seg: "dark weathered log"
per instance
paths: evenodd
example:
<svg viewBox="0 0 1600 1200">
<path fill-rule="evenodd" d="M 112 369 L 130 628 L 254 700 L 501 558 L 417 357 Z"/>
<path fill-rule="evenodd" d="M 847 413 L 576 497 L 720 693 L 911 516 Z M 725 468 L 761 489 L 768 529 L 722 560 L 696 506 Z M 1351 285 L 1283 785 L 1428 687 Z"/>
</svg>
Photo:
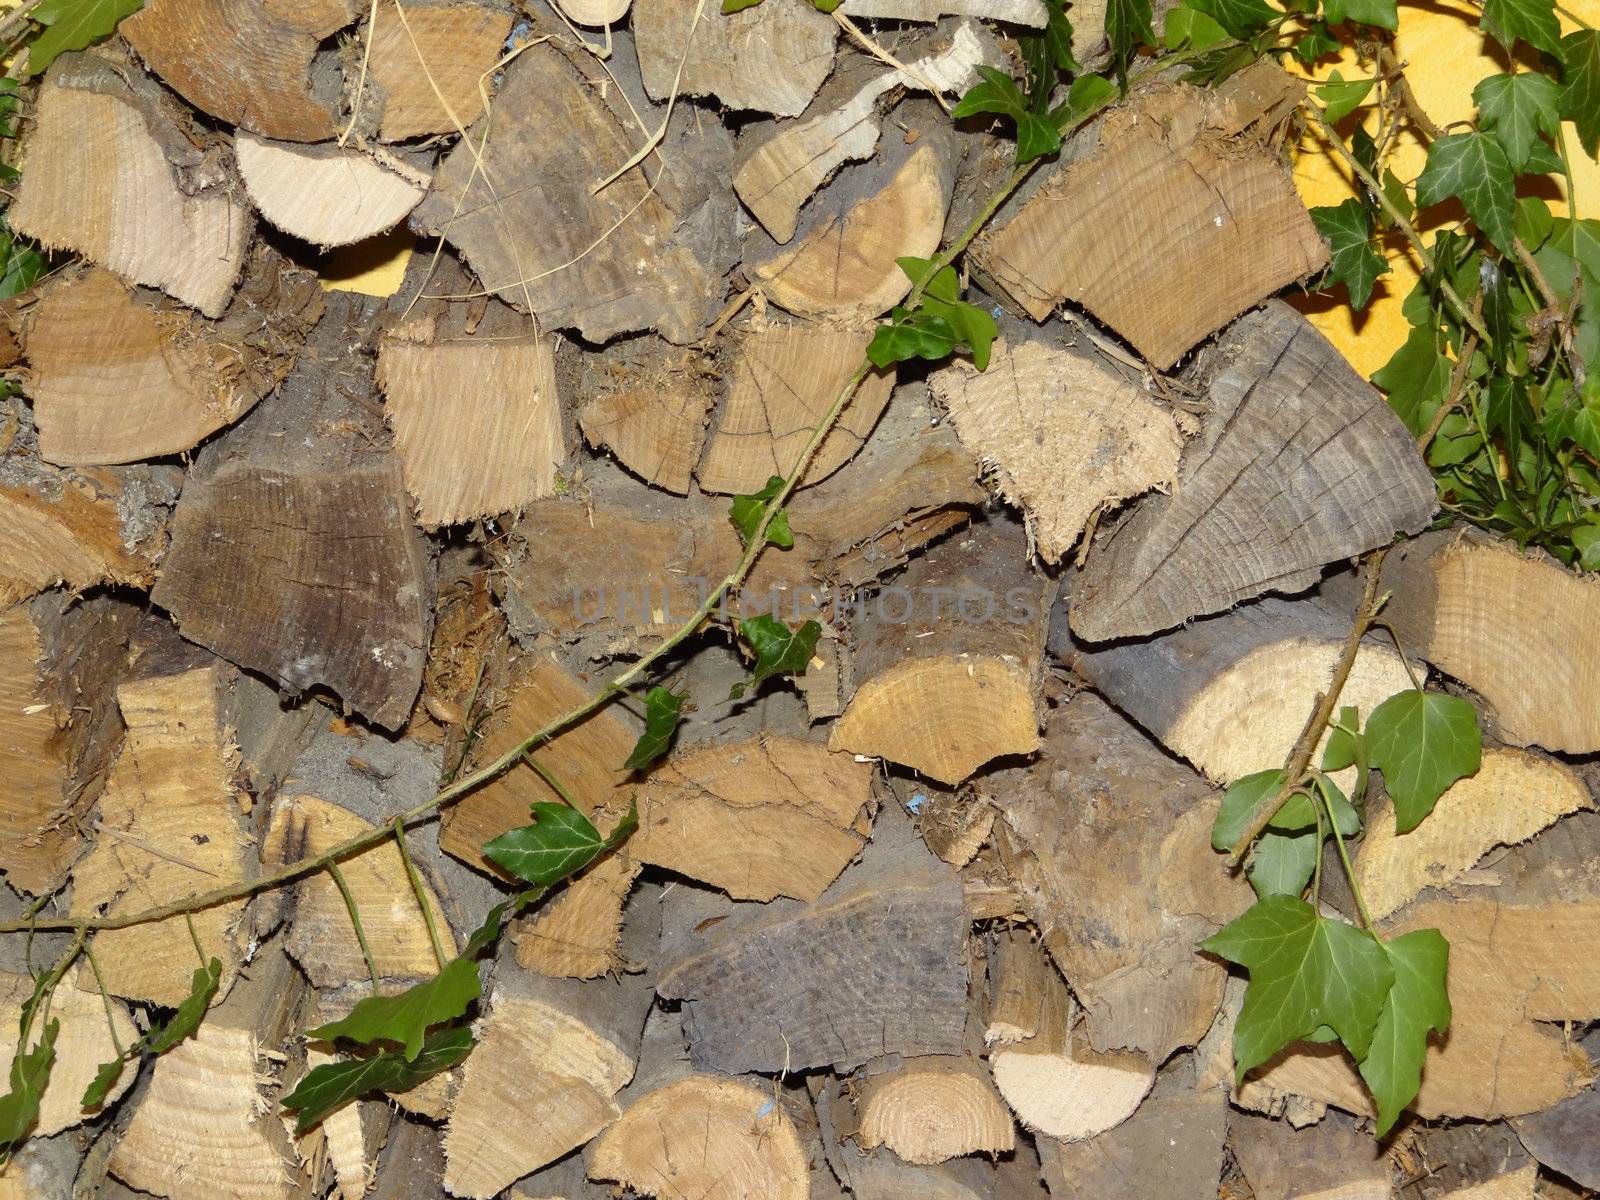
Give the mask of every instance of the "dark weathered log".
<svg viewBox="0 0 1600 1200">
<path fill-rule="evenodd" d="M 1174 496 L 1148 498 L 1094 551 L 1073 585 L 1071 624 L 1076 635 L 1097 642 L 1158 632 L 1266 592 L 1295 593 L 1316 584 L 1323 565 L 1387 544 L 1397 532 L 1420 532 L 1436 508 L 1434 482 L 1411 437 L 1387 403 L 1305 319 L 1278 301 L 1239 320 L 1221 340 L 1208 365 L 1206 392 L 1211 410 L 1201 436 L 1184 455 Z"/>
<path fill-rule="evenodd" d="M 1286 1121 L 1233 1112 L 1228 1118 L 1228 1143 L 1245 1177 L 1256 1195 L 1296 1196 L 1306 1200 L 1379 1200 L 1393 1195 L 1389 1165 L 1377 1144 L 1348 1118 L 1332 1114 L 1322 1122 L 1298 1130 Z"/>
</svg>

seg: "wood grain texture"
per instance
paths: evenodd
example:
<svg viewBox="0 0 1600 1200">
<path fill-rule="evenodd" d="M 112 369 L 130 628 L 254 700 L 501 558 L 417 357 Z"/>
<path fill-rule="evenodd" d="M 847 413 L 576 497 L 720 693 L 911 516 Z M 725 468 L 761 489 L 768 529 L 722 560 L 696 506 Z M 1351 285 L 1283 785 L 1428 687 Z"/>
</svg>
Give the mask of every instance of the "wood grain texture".
<svg viewBox="0 0 1600 1200">
<path fill-rule="evenodd" d="M 1094 551 L 1072 585 L 1072 632 L 1091 643 L 1153 633 L 1266 592 L 1294 593 L 1315 584 L 1323 565 L 1390 543 L 1396 532 L 1418 533 L 1437 506 L 1433 481 L 1412 439 L 1388 405 L 1301 316 L 1276 301 L 1237 322 L 1219 344 L 1206 392 L 1211 409 L 1203 434 L 1185 452 L 1173 496 L 1149 498 Z"/>
<path fill-rule="evenodd" d="M 239 419 L 288 373 L 297 357 L 299 339 L 322 314 L 322 297 L 313 274 L 293 267 L 273 250 L 261 246 L 250 258 L 242 284 L 219 321 L 205 321 L 171 300 L 123 285 L 111 272 L 96 268 L 50 286 L 35 309 L 25 334 L 30 373 L 27 388 L 38 424 L 41 457 L 65 465 L 118 464 L 188 451 L 213 432 Z"/>
<path fill-rule="evenodd" d="M 282 231 L 324 249 L 372 238 L 398 225 L 424 199 L 428 181 L 426 174 L 403 175 L 361 151 L 330 145 L 307 146 L 270 140 L 242 131 L 235 138 L 236 160 L 251 201 L 266 220 Z"/>
<path fill-rule="evenodd" d="M 845 0 L 839 10 L 850 16 L 877 20 L 936 21 L 947 14 L 999 21 L 1006 24 L 1037 28 L 1043 27 L 1047 20 L 1047 10 L 1039 0 Z"/>
<path fill-rule="evenodd" d="M 152 0 L 120 26 L 120 31 L 155 74 L 196 107 L 228 123 L 265 136 L 289 141 L 316 142 L 337 136 L 338 75 L 312 69 L 320 42 L 353 20 L 357 10 L 350 0 L 324 0 L 302 4 L 245 0 Z"/>
<path fill-rule="evenodd" d="M 582 401 L 578 419 L 585 441 L 592 447 L 604 447 L 629 471 L 653 486 L 685 496 L 705 441 L 707 417 L 717 400 L 717 389 L 702 359 L 654 337 L 626 340 L 586 356 L 578 384 Z"/>
<path fill-rule="evenodd" d="M 1202 1092 L 1164 1088 L 1164 1077 L 1129 1119 L 1118 1126 L 1085 1141 L 1072 1143 L 1040 1138 L 1040 1155 L 1051 1196 L 1093 1195 L 1098 1200 L 1145 1200 L 1154 1196 L 1167 1200 L 1214 1200 L 1219 1195 L 1228 1113 L 1226 1098 L 1220 1090 Z"/>
<path fill-rule="evenodd" d="M 380 136 L 385 141 L 401 141 L 426 135 L 454 133 L 471 125 L 483 114 L 483 90 L 493 94 L 492 68 L 502 58 L 514 19 L 511 12 L 471 3 L 404 5 L 404 22 L 395 3 L 385 0 L 378 8 L 376 22 L 369 25 L 369 78 L 383 93 Z"/>
<path fill-rule="evenodd" d="M 731 109 L 745 109 L 791 117 L 802 113 L 832 69 L 837 28 L 832 20 L 813 8 L 760 5 L 729 14 L 708 3 L 698 17 L 695 0 L 635 0 L 631 22 L 639 42 L 641 71 L 646 89 L 655 100 L 665 100 L 676 90 L 685 95 L 715 97 Z"/>
<path fill-rule="evenodd" d="M 118 1057 L 118 1041 L 124 1048 L 140 1036 L 126 1005 L 113 999 L 108 1010 L 90 981 L 77 978 L 90 969 L 86 963 L 73 971 L 51 997 L 50 1016 L 60 1022 L 53 1066 L 41 1096 L 38 1121 L 29 1132 L 32 1137 L 46 1138 L 88 1121 L 93 1116 L 81 1107 L 81 1098 L 94 1079 L 101 1064 Z M 8 1014 L 19 1010 L 32 993 L 35 981 L 29 976 L 0 971 L 0 1003 Z M 9 1076 L 17 1046 L 17 1026 L 9 1020 L 0 1031 L 0 1071 Z M 136 1072 L 129 1067 L 110 1090 L 103 1108 L 110 1108 L 133 1087 Z"/>
<path fill-rule="evenodd" d="M 858 1143 L 868 1149 L 884 1145 L 906 1162 L 928 1165 L 967 1155 L 984 1154 L 993 1157 L 1013 1151 L 1016 1132 L 1008 1108 L 981 1066 L 969 1058 L 954 1056 L 933 1056 L 908 1060 L 900 1067 L 869 1077 L 858 1096 Z"/>
<path fill-rule="evenodd" d="M 988 371 L 981 373 L 962 360 L 933 374 L 930 389 L 951 416 L 965 446 L 989 467 L 999 494 L 1026 514 L 1032 544 L 1042 559 L 1057 563 L 1070 551 L 1093 515 L 1126 499 L 1169 485 L 1177 471 L 1182 438 L 1170 412 L 1146 398 L 1140 387 L 1124 378 L 1097 357 L 1054 348 L 1035 341 L 1013 345 L 996 344 Z"/>
<path fill-rule="evenodd" d="M 1327 250 L 1275 155 L 1234 135 L 1263 116 L 1269 127 L 1288 111 L 1299 88 L 1273 64 L 1261 63 L 1231 78 L 1210 94 L 1181 85 L 1155 92 L 1106 118 L 1094 151 L 1061 168 L 1020 207 L 1012 218 L 974 245 L 974 265 L 1022 310 L 1041 322 L 1063 301 L 1080 305 L 1123 336 L 1160 370 L 1172 366 L 1195 344 L 1253 305 L 1326 264 Z"/>
<path fill-rule="evenodd" d="M 176 126 L 148 103 L 140 104 L 132 88 L 106 62 L 79 54 L 58 59 L 40 90 L 35 125 L 28 141 L 32 165 L 7 216 L 13 228 L 49 248 L 71 250 L 136 282 L 158 288 L 211 317 L 221 316 L 241 269 L 253 226 L 247 207 L 219 186 L 185 190 L 166 156 L 162 138 L 183 140 Z"/>
<path fill-rule="evenodd" d="M 652 193 L 640 172 L 631 171 L 595 195 L 591 188 L 631 158 L 636 140 L 579 70 L 551 45 L 534 45 L 506 68 L 490 129 L 472 126 L 469 146 L 459 145 L 440 164 L 430 196 L 416 211 L 415 222 L 424 231 L 441 233 L 462 252 L 487 288 L 511 304 L 532 309 L 546 328 L 575 328 L 594 342 L 639 329 L 656 329 L 675 343 L 693 340 L 707 318 L 712 288 L 703 265 L 673 235 L 679 217 L 660 193 Z"/>
<path fill-rule="evenodd" d="M 1233 1112 L 1228 1116 L 1228 1138 L 1241 1171 L 1256 1195 L 1273 1195 L 1300 1200 L 1387 1200 L 1395 1194 L 1391 1182 L 1391 1166 L 1367 1134 L 1350 1119 L 1331 1114 L 1327 1120 L 1298 1130 L 1287 1121 Z"/>
</svg>

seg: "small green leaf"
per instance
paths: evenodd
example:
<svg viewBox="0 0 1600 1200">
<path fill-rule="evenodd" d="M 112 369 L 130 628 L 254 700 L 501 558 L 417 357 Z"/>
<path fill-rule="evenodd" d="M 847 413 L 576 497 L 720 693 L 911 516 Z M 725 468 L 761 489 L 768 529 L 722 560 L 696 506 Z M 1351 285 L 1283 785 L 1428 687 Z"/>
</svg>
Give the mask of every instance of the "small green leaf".
<svg viewBox="0 0 1600 1200">
<path fill-rule="evenodd" d="M 550 886 L 581 870 L 608 848 L 608 842 L 582 813 L 564 804 L 537 802 L 531 806 L 534 823 L 512 829 L 485 843 L 484 852 L 489 859 L 517 878 L 536 885 Z"/>
<path fill-rule="evenodd" d="M 924 297 L 922 309 L 932 317 L 947 324 L 957 336 L 957 344 L 968 347 L 978 371 L 987 370 L 992 342 L 998 335 L 998 327 L 993 317 L 977 305 L 958 301 L 952 302 L 939 299 L 930 294 Z"/>
<path fill-rule="evenodd" d="M 748 688 L 756 687 L 767 679 L 782 674 L 803 674 L 815 652 L 815 647 L 822 630 L 817 621 L 808 621 L 798 628 L 792 628 L 767 613 L 739 622 L 740 635 L 756 655 L 756 661 L 751 676 L 746 680 L 733 686 L 729 699 L 739 699 Z"/>
<path fill-rule="evenodd" d="M 455 958 L 434 977 L 392 996 L 370 996 L 359 1001 L 346 1018 L 308 1030 L 307 1038 L 332 1042 L 340 1038 L 362 1044 L 388 1042 L 401 1044 L 406 1060 L 414 1060 L 422 1050 L 428 1029 L 461 1016 L 480 995 L 477 964 L 468 958 Z"/>
<path fill-rule="evenodd" d="M 1428 427 L 1447 390 L 1452 367 L 1451 361 L 1440 350 L 1438 333 L 1428 326 L 1418 325 L 1413 327 L 1406 341 L 1383 368 L 1373 375 L 1372 382 L 1388 394 L 1389 403 L 1415 437 L 1420 436 Z"/>
<path fill-rule="evenodd" d="M 1321 770 L 1328 771 L 1341 770 L 1355 764 L 1363 754 L 1364 748 L 1361 742 L 1359 710 L 1352 706 L 1342 706 L 1339 712 L 1337 721 L 1331 726 L 1324 750 Z"/>
<path fill-rule="evenodd" d="M 466 959 L 475 958 L 494 945 L 500 937 L 506 922 L 543 896 L 549 890 L 543 886 L 526 890 L 491 908 L 478 928 L 470 936 L 459 957 Z"/>
<path fill-rule="evenodd" d="M 1163 43 L 1168 50 L 1188 49 L 1204 50 L 1229 39 L 1227 31 L 1211 16 L 1187 4 L 1180 3 L 1168 12 L 1165 23 Z"/>
<path fill-rule="evenodd" d="M 1341 73 L 1336 70 L 1330 74 L 1329 81 L 1314 90 L 1324 106 L 1324 118 L 1331 123 L 1341 120 L 1364 102 L 1374 86 L 1374 81 L 1370 79 L 1343 80 Z"/>
<path fill-rule="evenodd" d="M 900 256 L 894 260 L 914 286 L 923 283 L 933 268 L 934 260 L 912 256 Z M 951 280 L 956 281 L 955 269 L 947 267 L 939 273 L 941 277 L 946 269 L 949 272 Z M 945 285 L 941 278 L 936 281 L 941 290 Z M 927 290 L 932 290 L 935 284 L 931 281 Z"/>
<path fill-rule="evenodd" d="M 1248 874 L 1248 879 L 1260 899 L 1278 895 L 1300 896 L 1313 874 L 1322 839 L 1314 828 L 1294 833 L 1285 833 L 1269 830 L 1257 842 Z"/>
<path fill-rule="evenodd" d="M 937 362 L 947 358 L 954 353 L 958 340 L 954 330 L 946 322 L 919 311 L 912 311 L 897 305 L 892 311 L 890 321 L 877 326 L 866 353 L 870 361 L 879 368 L 886 368 L 898 362 L 919 358 Z"/>
<path fill-rule="evenodd" d="M 1309 212 L 1318 230 L 1329 244 L 1331 265 L 1327 275 L 1327 284 L 1345 283 L 1352 307 L 1360 311 L 1368 304 L 1376 280 L 1388 271 L 1387 260 L 1372 246 L 1370 218 L 1360 199 L 1350 198 L 1338 205 L 1312 208 Z"/>
<path fill-rule="evenodd" d="M 1328 22 L 1336 25 L 1350 21 L 1394 31 L 1398 29 L 1397 0 L 1327 0 L 1323 8 Z"/>
<path fill-rule="evenodd" d="M 1250 910 L 1201 944 L 1202 948 L 1246 968 L 1250 979 L 1234 1036 L 1235 1082 L 1286 1046 L 1309 1035 L 1323 1025 L 1333 1029 L 1358 1061 L 1366 1056 L 1395 973 L 1376 937 L 1337 920 L 1319 917 L 1311 906 L 1294 896 L 1274 896 L 1258 901 Z"/>
<path fill-rule="evenodd" d="M 1384 169 L 1382 181 L 1383 196 L 1388 199 L 1395 210 L 1408 220 L 1413 216 L 1414 206 L 1408 186 L 1389 168 Z M 1385 211 L 1382 215 L 1386 225 L 1392 224 L 1392 220 Z"/>
<path fill-rule="evenodd" d="M 1072 53 L 1072 29 L 1061 0 L 1045 0 L 1047 20 L 1045 29 L 1029 33 L 1019 38 L 1025 72 L 1028 105 L 1031 111 L 1041 115 L 1046 112 L 1060 72 L 1076 72 L 1081 69 Z"/>
<path fill-rule="evenodd" d="M 1213 848 L 1222 852 L 1230 851 L 1247 830 L 1264 804 L 1271 801 L 1283 784 L 1284 776 L 1280 769 L 1255 773 L 1238 779 L 1227 788 L 1213 825 L 1211 840 Z"/>
<path fill-rule="evenodd" d="M 439 1030 L 426 1038 L 418 1054 L 409 1059 L 397 1051 L 386 1051 L 372 1056 L 321 1065 L 313 1069 L 282 1101 L 283 1108 L 298 1111 L 297 1132 L 303 1134 L 334 1112 L 362 1096 L 375 1091 L 393 1095 L 403 1093 L 462 1062 L 475 1045 L 470 1025 Z"/>
<path fill-rule="evenodd" d="M 1453 197 L 1459 199 L 1478 226 L 1498 248 L 1510 254 L 1514 235 L 1514 177 L 1507 156 L 1497 140 L 1482 132 L 1466 132 L 1442 137 L 1430 145 L 1425 167 L 1417 181 L 1417 204 L 1424 208 Z"/>
<path fill-rule="evenodd" d="M 4 213 L 0 210 L 0 300 L 12 298 L 28 290 L 43 276 L 48 267 L 47 261 L 33 246 L 16 238 L 6 222 Z"/>
<path fill-rule="evenodd" d="M 679 723 L 685 695 L 660 686 L 650 688 L 645 697 L 646 713 L 646 728 L 624 764 L 624 770 L 643 770 L 666 754 Z"/>
<path fill-rule="evenodd" d="M 1060 130 L 1046 118 L 1032 113 L 1026 113 L 1017 119 L 1017 139 L 1016 162 L 1020 165 L 1059 152 L 1062 144 Z"/>
<path fill-rule="evenodd" d="M 721 12 L 725 14 L 736 13 L 760 4 L 763 0 L 722 0 Z"/>
<path fill-rule="evenodd" d="M 1485 0 L 1482 25 L 1508 50 L 1513 49 L 1515 40 L 1519 38 L 1535 48 L 1555 55 L 1559 52 L 1560 28 L 1554 9 L 1554 0 Z"/>
<path fill-rule="evenodd" d="M 1303 63 L 1309 66 L 1323 58 L 1339 52 L 1342 45 L 1329 31 L 1327 24 L 1321 21 L 1312 21 L 1306 33 L 1294 42 L 1293 53 Z"/>
<path fill-rule="evenodd" d="M 1360 813 L 1355 809 L 1335 782 L 1326 774 L 1318 773 L 1315 778 L 1315 786 L 1322 795 L 1327 809 L 1339 834 L 1347 838 L 1356 836 L 1361 830 L 1362 821 Z"/>
<path fill-rule="evenodd" d="M 48 1084 L 55 1057 L 55 1045 L 59 1030 L 59 1021 L 53 1018 L 44 1027 L 40 1040 L 30 1049 L 24 1052 L 20 1045 L 11 1065 L 9 1076 L 9 1092 L 0 1099 L 0 1153 L 8 1152 L 24 1139 L 37 1120 L 43 1093 Z"/>
<path fill-rule="evenodd" d="M 1591 157 L 1600 158 L 1600 30 L 1582 29 L 1561 38 L 1558 56 L 1563 64 L 1563 83 L 1560 95 L 1560 110 L 1562 117 L 1575 123 L 1580 143 Z"/>
<path fill-rule="evenodd" d="M 976 69 L 982 80 L 964 94 L 951 111 L 952 120 L 982 113 L 991 113 L 1009 117 L 1015 125 L 1017 138 L 1017 162 L 1022 163 L 1056 152 L 1060 147 L 1060 132 L 1053 124 L 1030 108 L 1028 102 L 1009 75 L 993 67 L 980 65 Z"/>
<path fill-rule="evenodd" d="M 1452 1015 L 1447 992 L 1448 943 L 1436 929 L 1424 929 L 1411 932 L 1382 944 L 1394 973 L 1394 982 L 1386 999 L 1370 1049 L 1360 1064 L 1360 1072 L 1378 1105 L 1377 1135 L 1384 1136 L 1419 1090 L 1429 1032 L 1447 1033 Z"/>
<path fill-rule="evenodd" d="M 1450 784 L 1479 770 L 1482 739 L 1475 709 L 1464 699 L 1409 689 L 1385 700 L 1371 712 L 1364 731 L 1371 766 L 1383 772 L 1385 785 L 1394 803 L 1397 831 L 1405 834 L 1425 818 Z"/>
<path fill-rule="evenodd" d="M 1265 4 L 1263 0 L 1188 0 L 1189 5 L 1197 11 L 1213 18 L 1230 36 L 1244 42 L 1283 14 Z"/>
<path fill-rule="evenodd" d="M 29 14 L 32 19 L 45 27 L 31 43 L 29 49 L 28 74 L 42 73 L 62 52 L 79 50 L 111 34 L 122 19 L 138 11 L 144 0 L 42 0 Z"/>
<path fill-rule="evenodd" d="M 100 1065 L 94 1078 L 86 1089 L 80 1101 L 80 1107 L 85 1110 L 98 1109 L 104 1102 L 106 1097 L 119 1080 L 126 1063 L 129 1059 L 127 1053 Z"/>
<path fill-rule="evenodd" d="M 831 13 L 839 7 L 843 0 L 812 0 L 814 7 L 818 10 L 824 13 Z"/>
<path fill-rule="evenodd" d="M 730 507 L 730 519 L 739 533 L 742 545 L 748 546 L 756 533 L 767 504 L 779 494 L 785 482 L 782 476 L 773 475 L 759 492 L 735 496 Z M 766 542 L 784 549 L 792 548 L 794 543 L 786 509 L 779 509 L 766 529 Z"/>
<path fill-rule="evenodd" d="M 144 1053 L 158 1056 L 167 1052 L 195 1033 L 199 1027 L 219 988 L 222 966 L 220 959 L 212 958 L 206 966 L 193 971 L 190 993 L 180 1004 L 174 1014 L 166 1023 L 151 1030 L 141 1042 Z"/>
<path fill-rule="evenodd" d="M 1156 40 L 1152 24 L 1152 11 L 1151 0 L 1108 0 L 1105 13 L 1105 28 L 1118 82 L 1125 86 L 1127 66 L 1138 47 L 1154 45 Z"/>
<path fill-rule="evenodd" d="M 1541 133 L 1555 137 L 1559 130 L 1559 87 L 1550 77 L 1534 71 L 1522 71 L 1515 74 L 1498 74 L 1487 76 L 1478 83 L 1472 94 L 1479 111 L 1481 127 L 1493 133 L 1504 150 L 1513 171 L 1520 173 L 1526 169 Z"/>
</svg>

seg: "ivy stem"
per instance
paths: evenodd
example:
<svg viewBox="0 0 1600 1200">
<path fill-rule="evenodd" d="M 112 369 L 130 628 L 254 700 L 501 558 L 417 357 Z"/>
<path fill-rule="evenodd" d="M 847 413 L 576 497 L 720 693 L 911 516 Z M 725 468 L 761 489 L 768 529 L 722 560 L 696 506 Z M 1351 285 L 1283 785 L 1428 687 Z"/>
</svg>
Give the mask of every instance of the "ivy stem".
<svg viewBox="0 0 1600 1200">
<path fill-rule="evenodd" d="M 397 846 L 415 897 L 421 910 L 438 967 L 442 971 L 450 959 L 445 952 L 432 906 L 429 902 L 422 880 L 409 852 L 403 817 L 396 817 L 391 827 Z"/>
<path fill-rule="evenodd" d="M 202 967 L 208 967 L 208 961 L 193 921 L 192 913 L 197 910 L 190 909 L 183 912 L 188 931 Z"/>
<path fill-rule="evenodd" d="M 378 992 L 380 976 L 363 925 L 354 896 L 340 867 L 336 862 L 330 862 L 326 868 L 339 891 L 354 929 L 359 946 L 366 964 L 374 992 Z"/>
<path fill-rule="evenodd" d="M 1380 628 L 1388 633 L 1405 668 L 1413 689 L 1419 692 L 1424 690 L 1423 685 L 1405 652 L 1398 633 L 1389 622 L 1380 620 L 1374 622 L 1375 627 Z"/>
<path fill-rule="evenodd" d="M 526 761 L 540 777 L 558 796 L 566 806 L 577 811 L 582 811 L 571 794 L 563 785 L 555 775 L 542 765 L 531 752 L 526 757 Z"/>
<path fill-rule="evenodd" d="M 1375 933 L 1375 927 L 1354 871 L 1344 840 L 1330 806 L 1326 794 L 1318 785 L 1315 789 L 1317 795 L 1317 799 L 1326 811 L 1342 866 L 1353 895 L 1362 927 L 1370 933 Z"/>
<path fill-rule="evenodd" d="M 26 0 L 0 19 L 0 43 L 9 46 L 20 28 L 29 20 L 34 9 L 38 7 L 42 0 Z"/>
<path fill-rule="evenodd" d="M 97 985 L 104 1006 L 110 1036 L 119 1059 L 125 1052 L 117 1032 L 114 1012 L 110 995 L 108 991 L 99 965 L 90 943 L 86 938 L 83 948 Z"/>
<path fill-rule="evenodd" d="M 1361 642 L 1386 598 L 1379 598 L 1378 589 L 1386 547 L 1370 554 L 1362 567 L 1363 596 L 1350 632 L 1347 637 L 1327 691 L 1321 695 L 1293 747 L 1283 769 L 1284 779 L 1273 799 L 1259 810 L 1249 826 L 1233 846 L 1231 854 L 1233 866 L 1240 865 L 1253 843 L 1267 827 L 1305 778 L 1312 754 L 1334 716 L 1340 695 L 1352 669 Z"/>
<path fill-rule="evenodd" d="M 1312 908 L 1317 911 L 1320 907 L 1320 893 L 1322 873 L 1322 857 L 1323 843 L 1326 836 L 1323 821 L 1323 807 L 1313 800 L 1313 811 L 1316 822 L 1316 850 L 1314 862 L 1311 897 Z"/>
<path fill-rule="evenodd" d="M 1367 188 L 1385 212 L 1406 237 L 1427 272 L 1437 275 L 1435 257 L 1424 244 L 1416 228 L 1387 195 L 1367 168 L 1358 161 L 1326 119 L 1317 104 L 1308 102 L 1305 108 L 1331 145 Z M 1484 341 L 1493 341 L 1481 321 L 1468 307 L 1447 279 L 1438 274 L 1440 290 L 1465 324 Z"/>
</svg>

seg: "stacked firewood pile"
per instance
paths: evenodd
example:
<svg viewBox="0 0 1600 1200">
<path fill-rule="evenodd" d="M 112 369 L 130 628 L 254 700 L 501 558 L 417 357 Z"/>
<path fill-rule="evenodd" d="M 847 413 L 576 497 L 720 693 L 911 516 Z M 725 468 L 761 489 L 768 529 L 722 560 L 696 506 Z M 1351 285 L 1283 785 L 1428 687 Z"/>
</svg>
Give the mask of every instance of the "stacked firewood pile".
<svg viewBox="0 0 1600 1200">
<path fill-rule="evenodd" d="M 792 547 L 768 547 L 743 585 L 651 677 L 687 697 L 685 720 L 659 766 L 627 771 L 643 710 L 626 695 L 410 829 L 419 891 L 395 842 L 202 910 L 96 932 L 51 1000 L 62 1031 L 37 1124 L 0 1175 L 0 1196 L 240 1199 L 655 1196 L 680 1200 L 1565 1196 L 1600 1185 L 1600 1114 L 1585 1028 L 1600 1010 L 1600 829 L 1587 756 L 1600 750 L 1600 592 L 1560 567 L 1479 535 L 1434 531 L 1435 483 L 1386 401 L 1278 294 L 1319 271 L 1328 253 L 1290 184 L 1279 136 L 1301 86 L 1263 63 L 1208 91 L 1162 79 L 1113 106 L 998 210 L 965 262 L 1002 333 L 986 372 L 962 360 L 868 374 L 786 504 Z M 13 933 L 0 940 L 0 981 L 15 1011 L 80 920 L 132 914 L 275 873 L 398 815 L 571 709 L 685 623 L 744 552 L 728 503 L 787 473 L 909 280 L 896 259 L 929 256 L 975 217 L 1011 166 L 1008 144 L 939 110 L 1045 12 L 1034 0 L 848 0 L 835 16 L 786 0 L 726 15 L 694 0 L 571 3 L 149 0 L 109 43 L 58 59 L 33 96 L 11 226 L 71 260 L 7 310 L 0 351 L 23 382 L 0 425 L 0 861 Z M 1382 569 L 1389 625 L 1362 643 L 1342 700 L 1365 711 L 1431 667 L 1484 712 L 1484 764 L 1412 835 L 1373 813 L 1354 865 L 1382 928 L 1438 927 L 1450 940 L 1451 1033 L 1431 1048 L 1413 1119 L 1381 1145 L 1365 1130 L 1372 1103 L 1337 1046 L 1301 1044 L 1236 1085 L 1229 1046 L 1244 982 L 1195 947 L 1252 899 L 1208 841 L 1222 786 L 1283 762 L 1332 670 L 1359 599 L 1350 560 L 1409 534 Z M 512 885 L 482 847 L 551 801 L 571 801 L 607 831 L 635 806 L 638 831 L 511 926 L 485 967 L 471 1055 L 397 1096 L 368 1095 L 300 1136 L 278 1101 L 338 1047 L 303 1037 L 373 992 L 429 979 L 466 938 Z M 79 1103 L 97 1069 L 188 996 L 199 950 L 222 965 L 212 1008 L 191 1038 L 124 1071 L 101 1107 Z M 824 627 L 804 672 L 729 698 L 750 669 L 732 625 L 755 612 Z M 420 239 L 399 292 L 380 298 L 320 285 L 319 255 L 400 229 Z M 1088 6 L 1072 8 L 1080 58 L 1103 51 Z M 0 1022 L 0 1070 L 17 1049 L 12 1018 Z"/>
</svg>

